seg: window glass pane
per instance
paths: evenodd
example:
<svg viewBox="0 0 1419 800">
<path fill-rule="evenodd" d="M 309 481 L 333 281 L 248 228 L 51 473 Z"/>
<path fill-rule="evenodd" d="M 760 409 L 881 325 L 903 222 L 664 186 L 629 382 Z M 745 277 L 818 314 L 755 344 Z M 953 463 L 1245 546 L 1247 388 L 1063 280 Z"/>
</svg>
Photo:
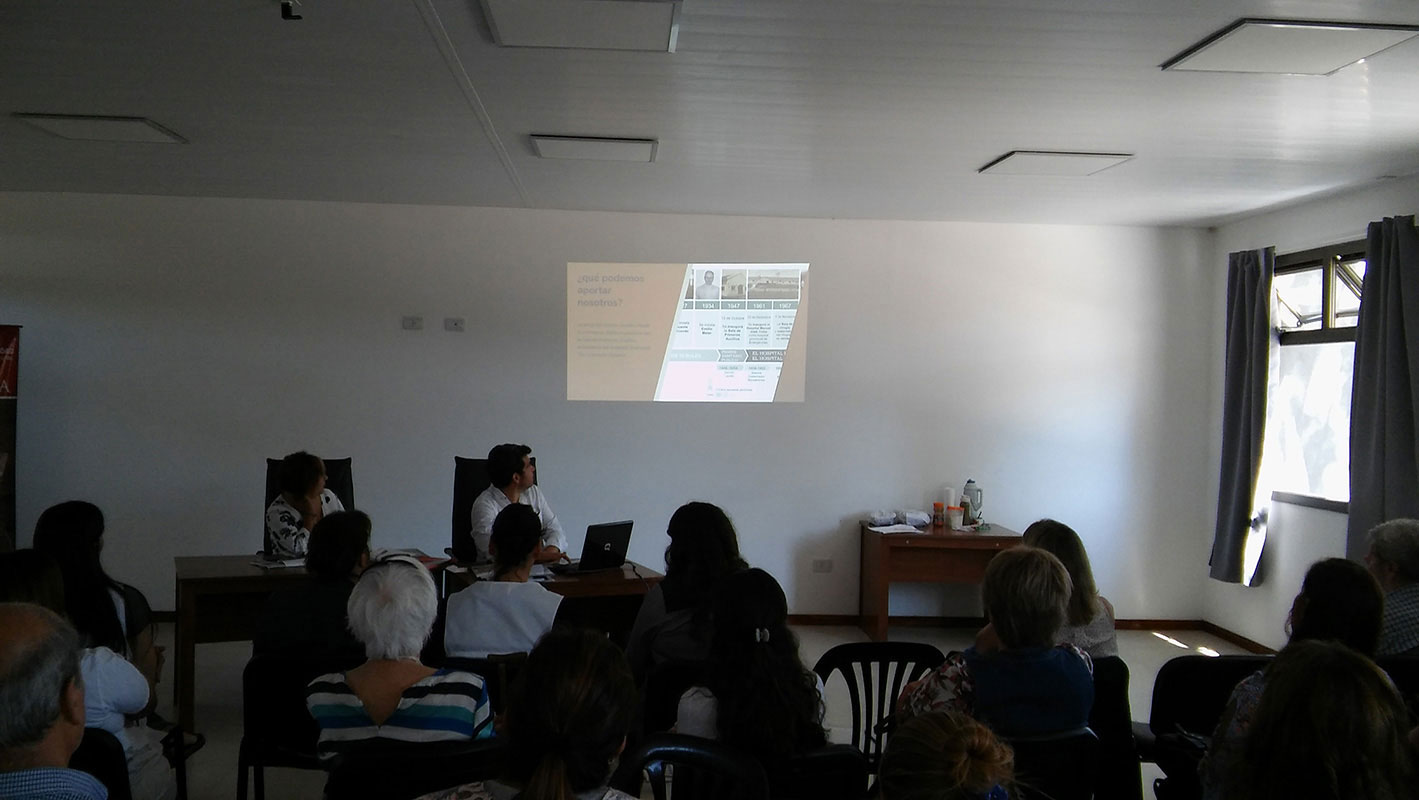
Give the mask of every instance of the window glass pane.
<svg viewBox="0 0 1419 800">
<path fill-rule="evenodd" d="M 1311 330 L 1322 328 L 1322 288 L 1323 270 L 1319 267 L 1310 270 L 1274 275 L 1273 287 L 1277 300 L 1276 326 L 1282 330 Z"/>
<path fill-rule="evenodd" d="M 1363 259 L 1341 263 L 1336 271 L 1335 303 L 1336 327 L 1354 327 L 1357 323 L 1360 295 L 1366 263 Z"/>
<path fill-rule="evenodd" d="M 1275 449 L 1266 456 L 1273 489 L 1349 502 L 1349 417 L 1353 369 L 1354 343 L 1342 342 L 1310 345 L 1292 345 L 1279 348 L 1280 383 L 1269 404 L 1268 447 Z"/>
</svg>

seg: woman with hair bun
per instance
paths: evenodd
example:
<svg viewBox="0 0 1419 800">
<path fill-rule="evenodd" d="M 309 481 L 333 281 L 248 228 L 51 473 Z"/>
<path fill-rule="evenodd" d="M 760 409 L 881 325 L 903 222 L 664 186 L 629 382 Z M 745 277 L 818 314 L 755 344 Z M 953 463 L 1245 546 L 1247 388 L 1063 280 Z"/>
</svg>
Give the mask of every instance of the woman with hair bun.
<svg viewBox="0 0 1419 800">
<path fill-rule="evenodd" d="M 920 715 L 908 721 L 892 734 L 881 761 L 878 786 L 883 800 L 1006 800 L 1013 780 L 1013 753 L 984 725 L 962 712 L 946 711 Z"/>
<path fill-rule="evenodd" d="M 624 747 L 637 701 L 636 689 L 623 653 L 601 633 L 583 629 L 554 628 L 532 649 L 507 705 L 505 733 L 509 749 L 503 779 L 469 784 L 426 795 L 424 800 L 636 800 L 627 794 L 606 787 L 614 761 Z"/>
</svg>

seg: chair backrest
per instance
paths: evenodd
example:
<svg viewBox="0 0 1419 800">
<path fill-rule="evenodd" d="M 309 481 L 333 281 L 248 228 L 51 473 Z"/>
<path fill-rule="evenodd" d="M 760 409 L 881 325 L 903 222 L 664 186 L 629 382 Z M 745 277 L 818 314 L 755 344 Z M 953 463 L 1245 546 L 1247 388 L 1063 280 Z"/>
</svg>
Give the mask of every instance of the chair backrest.
<svg viewBox="0 0 1419 800">
<path fill-rule="evenodd" d="M 1399 691 L 1411 716 L 1411 722 L 1419 721 L 1419 657 L 1402 655 L 1380 657 L 1376 660 L 1379 667 L 1387 673 Z"/>
<path fill-rule="evenodd" d="M 1207 737 L 1215 729 L 1232 691 L 1239 681 L 1270 664 L 1273 656 L 1265 655 L 1228 655 L 1213 657 L 1198 655 L 1182 655 L 1169 660 L 1158 671 L 1153 688 L 1149 727 L 1155 735 L 1177 733 L 1179 729 Z"/>
<path fill-rule="evenodd" d="M 666 800 L 668 779 L 674 779 L 674 800 L 718 800 L 723 797 L 741 800 L 768 800 L 768 785 L 763 767 L 753 758 L 716 741 L 688 735 L 663 733 L 647 737 L 631 752 L 621 757 L 620 766 L 612 779 L 612 787 L 636 797 L 641 797 L 642 775 L 649 780 L 655 800 Z"/>
<path fill-rule="evenodd" d="M 1014 751 L 1017 796 L 1029 800 L 1090 800 L 1094 795 L 1097 776 L 1100 742 L 1094 731 L 1085 728 L 1046 735 L 1006 739 Z"/>
<path fill-rule="evenodd" d="M 487 458 L 465 458 L 456 456 L 453 489 L 453 500 L 451 524 L 451 551 L 455 558 L 471 564 L 479 559 L 471 538 L 471 513 L 473 502 L 490 484 L 487 469 Z"/>
<path fill-rule="evenodd" d="M 469 658 L 451 657 L 444 659 L 444 668 L 467 671 L 483 677 L 491 708 L 494 713 L 501 713 L 504 709 L 507 696 L 525 664 L 528 656 L 525 652 L 493 654 L 485 658 Z"/>
<path fill-rule="evenodd" d="M 1132 720 L 1129 696 L 1129 672 L 1127 664 L 1118 656 L 1093 659 L 1094 703 L 1089 715 L 1089 726 L 1099 737 L 1099 768 L 1095 794 L 1099 800 L 1142 800 L 1141 766 L 1132 730 Z"/>
<path fill-rule="evenodd" d="M 350 510 L 356 507 L 354 502 L 351 458 L 322 459 L 326 472 L 326 488 L 335 494 L 345 509 Z M 267 458 L 265 501 L 262 508 L 263 551 L 268 554 L 272 552 L 272 544 L 268 539 L 265 530 L 265 512 L 279 493 L 279 478 L 282 459 Z"/>
<path fill-rule="evenodd" d="M 866 757 L 855 747 L 845 744 L 832 744 L 807 753 L 795 756 L 778 763 L 765 765 L 773 800 L 863 800 L 868 794 L 869 767 Z"/>
<path fill-rule="evenodd" d="M 666 662 L 652 667 L 647 676 L 643 690 L 642 709 L 642 731 L 648 734 L 667 731 L 676 724 L 680 697 L 689 689 L 705 682 L 706 666 L 703 662 Z"/>
<path fill-rule="evenodd" d="M 109 800 L 132 800 L 128 769 L 123 744 L 112 734 L 99 728 L 85 728 L 81 742 L 70 758 L 69 767 L 88 773 L 99 780 L 108 790 Z"/>
<path fill-rule="evenodd" d="M 325 789 L 325 800 L 363 800 L 368 797 L 386 800 L 408 800 L 446 788 L 490 779 L 498 776 L 506 756 L 504 743 L 498 739 L 454 742 L 410 743 L 381 740 L 338 756 L 333 760 Z"/>
<path fill-rule="evenodd" d="M 360 664 L 360 660 L 296 657 L 273 655 L 254 655 L 243 670 L 243 748 L 262 753 L 279 753 L 286 756 L 314 758 L 319 731 L 318 725 L 308 712 L 306 704 L 306 688 L 310 681 L 322 674 L 341 671 Z M 265 759 L 257 757 L 256 763 L 262 763 Z"/>
<path fill-rule="evenodd" d="M 827 686 L 833 672 L 841 673 L 846 682 L 851 711 L 851 743 L 866 756 L 871 772 L 875 773 L 880 762 L 885 738 L 875 731 L 893 711 L 896 700 L 907 683 L 915 680 L 944 661 L 945 657 L 938 648 L 930 644 L 913 642 L 859 642 L 836 645 L 825 653 L 812 668 Z"/>
</svg>

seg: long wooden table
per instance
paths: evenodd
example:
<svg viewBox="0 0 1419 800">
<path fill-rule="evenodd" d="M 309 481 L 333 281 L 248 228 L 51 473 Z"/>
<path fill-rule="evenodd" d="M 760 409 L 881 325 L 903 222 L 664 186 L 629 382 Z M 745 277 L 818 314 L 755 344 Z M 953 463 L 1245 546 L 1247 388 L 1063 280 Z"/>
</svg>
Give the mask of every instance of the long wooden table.
<svg viewBox="0 0 1419 800">
<path fill-rule="evenodd" d="M 258 555 L 175 557 L 177 626 L 175 631 L 174 698 L 178 723 L 186 730 L 194 730 L 195 646 L 200 643 L 252 640 L 269 594 L 276 589 L 306 580 L 304 567 L 259 568 L 251 563 Z M 558 576 L 545 582 L 548 589 L 576 600 L 585 613 L 577 614 L 576 621 L 594 625 L 609 606 L 616 616 L 606 628 L 614 634 L 630 624 L 620 622 L 627 612 L 632 620 L 645 593 L 664 576 L 641 565 L 629 563 L 621 570 L 578 575 Z M 450 591 L 470 580 L 449 572 Z"/>
<path fill-rule="evenodd" d="M 872 640 L 880 641 L 886 638 L 889 615 L 889 591 L 892 583 L 921 582 L 981 583 L 988 562 L 1000 551 L 1021 544 L 1021 534 L 992 523 L 987 533 L 928 529 L 925 533 L 885 534 L 870 530 L 866 522 L 861 525 L 861 559 L 859 621 L 861 627 Z"/>
</svg>

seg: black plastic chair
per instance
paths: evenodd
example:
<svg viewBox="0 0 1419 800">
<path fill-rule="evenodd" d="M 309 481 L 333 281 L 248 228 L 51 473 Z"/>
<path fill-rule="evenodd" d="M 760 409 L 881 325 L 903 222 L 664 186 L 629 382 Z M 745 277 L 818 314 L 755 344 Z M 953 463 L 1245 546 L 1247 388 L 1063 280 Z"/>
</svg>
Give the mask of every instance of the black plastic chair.
<svg viewBox="0 0 1419 800">
<path fill-rule="evenodd" d="M 633 751 L 622 755 L 619 767 L 612 779 L 611 787 L 640 798 L 643 780 L 649 779 L 655 800 L 667 800 L 669 785 L 673 782 L 673 797 L 677 800 L 719 800 L 726 797 L 741 800 L 769 800 L 768 785 L 764 769 L 754 758 L 715 741 L 688 735 L 662 733 L 647 737 Z"/>
<path fill-rule="evenodd" d="M 906 684 L 917 679 L 943 662 L 945 657 L 938 648 L 930 644 L 913 642 L 859 642 L 838 645 L 829 649 L 812 668 L 827 686 L 833 672 L 840 672 L 846 681 L 852 716 L 851 744 L 864 754 L 872 774 L 877 772 L 885 742 L 877 729 L 894 710 L 895 702 Z"/>
<path fill-rule="evenodd" d="M 98 728 L 86 728 L 79 746 L 70 757 L 69 767 L 90 774 L 108 789 L 109 800 L 132 800 L 131 790 L 124 748 L 120 742 L 113 734 Z"/>
<path fill-rule="evenodd" d="M 772 800 L 862 800 L 868 795 L 869 767 L 866 757 L 854 746 L 843 744 L 834 744 L 787 759 L 779 763 L 765 765 Z"/>
<path fill-rule="evenodd" d="M 1089 716 L 1089 726 L 1099 737 L 1099 771 L 1094 795 L 1100 800 L 1142 800 L 1141 767 L 1132 731 L 1132 722 L 1129 695 L 1129 670 L 1127 664 L 1118 656 L 1093 659 L 1094 703 Z"/>
<path fill-rule="evenodd" d="M 1387 673 L 1399 691 L 1409 712 L 1411 725 L 1419 724 L 1419 656 L 1393 655 L 1376 659 L 1378 666 Z"/>
<path fill-rule="evenodd" d="M 651 668 L 642 691 L 642 719 L 641 730 L 646 734 L 669 731 L 677 722 L 679 698 L 690 688 L 705 683 L 706 665 L 701 662 L 667 662 Z"/>
<path fill-rule="evenodd" d="M 1025 800 L 1090 800 L 1094 795 L 1097 778 L 1100 743 L 1094 731 L 1085 728 L 1037 736 L 1004 739 L 1014 749 L 1015 765 L 1015 780 L 1019 797 Z"/>
<path fill-rule="evenodd" d="M 493 654 L 485 658 L 467 658 L 451 657 L 444 659 L 443 666 L 448 669 L 467 671 L 483 677 L 490 707 L 494 714 L 502 713 L 508 694 L 526 662 L 529 653 L 518 652 L 502 654 Z"/>
<path fill-rule="evenodd" d="M 1272 655 L 1228 655 L 1213 657 L 1198 655 L 1183 655 L 1171 659 L 1159 669 L 1153 686 L 1150 717 L 1147 723 L 1133 722 L 1132 727 L 1140 759 L 1146 762 L 1156 762 L 1157 736 L 1182 732 L 1203 736 L 1210 736 L 1220 719 L 1229 697 L 1238 682 L 1271 664 Z"/>
<path fill-rule="evenodd" d="M 424 743 L 379 742 L 336 757 L 332 762 L 325 790 L 325 800 L 363 800 L 368 797 L 383 800 L 406 800 L 447 788 L 497 777 L 505 759 L 505 747 L 502 741 L 493 739 L 473 741 Z"/>
<path fill-rule="evenodd" d="M 352 461 L 349 457 L 341 459 L 323 459 L 327 476 L 326 487 L 335 494 L 345 509 L 355 509 L 353 490 Z M 265 512 L 279 493 L 279 479 L 282 460 L 267 458 L 265 501 L 262 511 L 263 551 L 268 554 L 274 552 L 265 527 Z"/>
<path fill-rule="evenodd" d="M 306 708 L 306 688 L 310 681 L 322 674 L 341 671 L 358 665 L 358 660 L 257 655 L 248 662 L 243 673 L 243 732 L 239 747 L 237 797 L 241 800 L 247 799 L 248 770 L 252 771 L 256 800 L 264 800 L 264 767 L 288 767 L 306 769 L 325 769 L 315 756 L 319 727 Z"/>
</svg>

